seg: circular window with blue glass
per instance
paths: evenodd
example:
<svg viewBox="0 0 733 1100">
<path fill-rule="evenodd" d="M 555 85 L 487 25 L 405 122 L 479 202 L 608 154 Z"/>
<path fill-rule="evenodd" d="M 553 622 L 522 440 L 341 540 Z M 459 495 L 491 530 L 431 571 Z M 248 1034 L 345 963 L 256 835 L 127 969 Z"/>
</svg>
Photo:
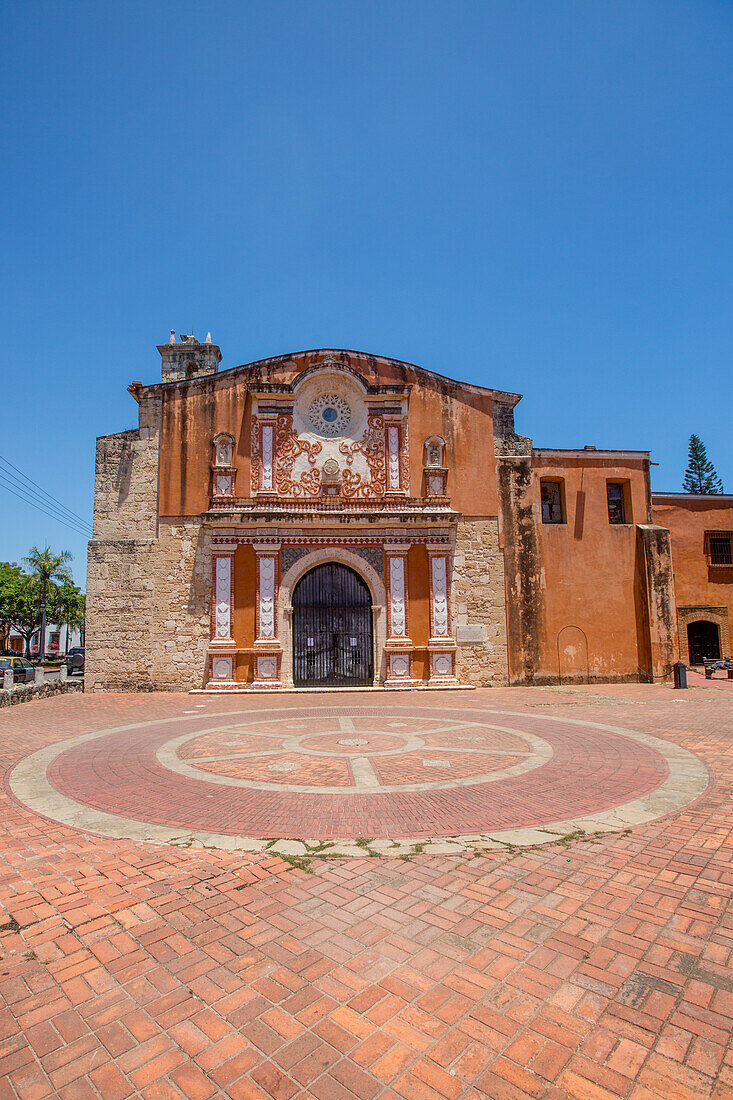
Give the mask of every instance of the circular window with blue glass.
<svg viewBox="0 0 733 1100">
<path fill-rule="evenodd" d="M 350 407 L 342 397 L 336 394 L 323 394 L 312 403 L 309 410 L 309 420 L 313 427 L 319 434 L 327 436 L 334 436 L 342 434 L 349 428 L 352 419 Z"/>
</svg>

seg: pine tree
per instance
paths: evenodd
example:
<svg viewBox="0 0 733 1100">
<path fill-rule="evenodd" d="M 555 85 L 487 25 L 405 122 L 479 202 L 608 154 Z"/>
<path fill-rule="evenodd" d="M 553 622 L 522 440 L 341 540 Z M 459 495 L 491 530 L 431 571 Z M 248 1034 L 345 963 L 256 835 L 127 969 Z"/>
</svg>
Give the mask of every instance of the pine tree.
<svg viewBox="0 0 733 1100">
<path fill-rule="evenodd" d="M 708 460 L 705 446 L 697 435 L 692 434 L 689 440 L 688 463 L 683 482 L 683 489 L 687 492 L 695 494 L 723 494 L 723 486 L 712 463 Z"/>
</svg>

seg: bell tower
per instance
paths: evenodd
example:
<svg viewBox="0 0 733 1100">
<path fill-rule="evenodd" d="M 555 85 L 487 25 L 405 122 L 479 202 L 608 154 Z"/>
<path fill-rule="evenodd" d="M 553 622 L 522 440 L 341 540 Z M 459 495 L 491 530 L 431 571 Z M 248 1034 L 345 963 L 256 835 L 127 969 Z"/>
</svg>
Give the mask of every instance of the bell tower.
<svg viewBox="0 0 733 1100">
<path fill-rule="evenodd" d="M 203 343 L 199 342 L 193 334 L 180 336 L 180 342 L 176 341 L 175 331 L 171 330 L 170 339 L 167 344 L 157 346 L 162 358 L 162 382 L 175 382 L 215 374 L 222 357 L 220 348 L 213 344 L 210 332 Z"/>
</svg>

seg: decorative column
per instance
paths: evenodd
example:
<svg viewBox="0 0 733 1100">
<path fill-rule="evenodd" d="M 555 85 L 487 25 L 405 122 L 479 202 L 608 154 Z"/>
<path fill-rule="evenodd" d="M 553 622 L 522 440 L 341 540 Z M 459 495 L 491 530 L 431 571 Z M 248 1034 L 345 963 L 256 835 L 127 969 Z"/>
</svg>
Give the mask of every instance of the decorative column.
<svg viewBox="0 0 733 1100">
<path fill-rule="evenodd" d="M 208 687 L 230 688 L 235 686 L 235 660 L 236 644 L 232 634 L 232 619 L 234 568 L 234 548 L 228 546 L 214 549 L 212 560 L 212 587 L 211 640 L 209 646 L 210 672 Z"/>
<path fill-rule="evenodd" d="M 408 609 L 407 554 L 410 545 L 406 543 L 395 543 L 385 547 L 387 570 L 388 611 L 387 638 L 385 645 L 387 668 L 386 686 L 409 686 L 414 682 L 412 673 L 413 645 L 408 633 Z"/>
<path fill-rule="evenodd" d="M 255 544 L 257 589 L 256 602 L 256 636 L 254 644 L 254 682 L 256 686 L 281 687 L 280 670 L 282 651 L 282 646 L 277 636 L 277 607 L 279 579 L 280 544 Z"/>
<path fill-rule="evenodd" d="M 456 643 L 451 632 L 449 555 L 445 548 L 428 547 L 429 574 L 430 586 L 430 638 L 428 647 L 430 664 L 429 679 L 430 684 L 443 683 L 457 683 L 455 675 L 455 663 Z"/>
</svg>

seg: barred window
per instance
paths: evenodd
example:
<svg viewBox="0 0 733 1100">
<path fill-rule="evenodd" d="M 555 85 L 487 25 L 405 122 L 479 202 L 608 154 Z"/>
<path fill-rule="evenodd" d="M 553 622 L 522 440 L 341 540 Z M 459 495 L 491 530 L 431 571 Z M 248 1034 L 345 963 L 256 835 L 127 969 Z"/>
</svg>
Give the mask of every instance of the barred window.
<svg viewBox="0 0 733 1100">
<path fill-rule="evenodd" d="M 732 542 L 731 535 L 728 534 L 708 535 L 709 559 L 710 565 L 729 565 L 733 564 Z"/>
</svg>

